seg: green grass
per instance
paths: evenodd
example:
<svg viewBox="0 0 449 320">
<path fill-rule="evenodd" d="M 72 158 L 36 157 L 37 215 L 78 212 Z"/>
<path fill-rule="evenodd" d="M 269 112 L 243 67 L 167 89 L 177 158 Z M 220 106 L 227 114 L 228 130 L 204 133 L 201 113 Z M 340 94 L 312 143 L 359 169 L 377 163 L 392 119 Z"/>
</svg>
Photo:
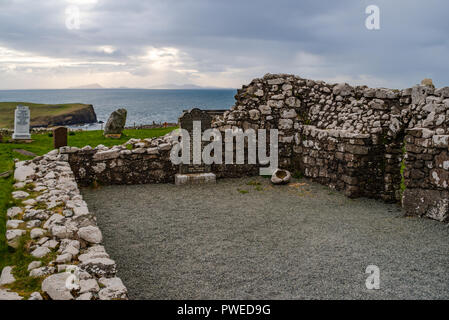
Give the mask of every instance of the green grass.
<svg viewBox="0 0 449 320">
<path fill-rule="evenodd" d="M 0 102 L 0 128 L 14 128 L 14 112 L 17 105 L 22 105 L 29 106 L 30 110 L 30 115 L 31 125 L 35 126 L 42 122 L 41 119 L 57 116 L 63 115 L 78 110 L 84 109 L 89 107 L 89 105 L 80 103 L 62 104 L 53 105 L 51 104 L 40 104 L 25 102 Z"/>
<path fill-rule="evenodd" d="M 42 279 L 32 279 L 28 277 L 27 267 L 30 262 L 36 260 L 40 260 L 29 255 L 25 250 L 26 242 L 30 238 L 25 237 L 19 248 L 15 250 L 7 246 L 5 233 L 6 233 L 6 210 L 18 203 L 11 198 L 12 186 L 14 182 L 13 176 L 6 178 L 0 178 L 0 271 L 6 266 L 16 266 L 13 271 L 17 281 L 9 287 L 27 297 L 34 291 L 39 291 Z M 131 138 L 137 138 L 141 139 L 155 137 L 163 135 L 173 130 L 175 128 L 161 128 L 157 129 L 125 130 L 120 139 L 108 139 L 103 136 L 101 131 L 87 131 L 77 132 L 73 135 L 68 135 L 68 145 L 78 147 L 82 147 L 89 145 L 92 147 L 102 144 L 108 147 L 126 142 Z M 0 173 L 6 171 L 14 169 L 14 159 L 26 160 L 31 158 L 13 151 L 13 149 L 24 149 L 38 155 L 42 155 L 53 149 L 53 139 L 44 133 L 32 136 L 33 142 L 25 144 L 15 143 L 0 143 Z M 52 255 L 42 260 L 45 264 L 48 262 Z M 8 139 L 4 137 L 4 141 Z"/>
<path fill-rule="evenodd" d="M 406 148 L 406 143 L 404 139 L 404 143 L 402 147 L 402 160 L 400 170 L 401 179 L 400 190 L 400 194 L 401 200 L 402 202 L 402 197 L 404 192 L 406 189 L 404 173 L 406 168 L 405 160 Z"/>
</svg>

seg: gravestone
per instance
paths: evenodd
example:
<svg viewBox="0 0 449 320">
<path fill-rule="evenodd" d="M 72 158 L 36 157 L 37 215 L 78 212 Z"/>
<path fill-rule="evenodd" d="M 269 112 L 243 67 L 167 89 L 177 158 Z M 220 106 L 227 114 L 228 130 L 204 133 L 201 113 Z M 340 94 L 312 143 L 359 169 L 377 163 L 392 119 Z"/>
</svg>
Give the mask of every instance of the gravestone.
<svg viewBox="0 0 449 320">
<path fill-rule="evenodd" d="M 188 132 L 190 136 L 190 164 L 179 164 L 179 173 L 175 175 L 175 185 L 192 184 L 197 184 L 211 182 L 215 182 L 215 175 L 211 171 L 211 165 L 205 165 L 201 160 L 201 164 L 193 164 L 193 143 L 194 139 L 193 132 L 193 121 L 201 121 L 201 134 L 199 138 L 201 142 L 201 136 L 203 132 L 211 127 L 211 122 L 212 120 L 209 114 L 205 111 L 195 108 L 187 111 L 184 111 L 182 115 L 179 119 L 179 123 L 180 127 Z M 205 143 L 202 140 L 201 144 L 201 153 Z"/>
<path fill-rule="evenodd" d="M 29 106 L 26 106 L 18 105 L 15 111 L 14 132 L 12 136 L 12 139 L 17 140 L 29 140 L 31 139 L 30 130 L 30 111 L 28 107 Z"/>
<path fill-rule="evenodd" d="M 68 129 L 65 127 L 57 127 L 53 129 L 53 144 L 55 149 L 59 149 L 61 147 L 67 146 L 67 135 Z"/>
</svg>

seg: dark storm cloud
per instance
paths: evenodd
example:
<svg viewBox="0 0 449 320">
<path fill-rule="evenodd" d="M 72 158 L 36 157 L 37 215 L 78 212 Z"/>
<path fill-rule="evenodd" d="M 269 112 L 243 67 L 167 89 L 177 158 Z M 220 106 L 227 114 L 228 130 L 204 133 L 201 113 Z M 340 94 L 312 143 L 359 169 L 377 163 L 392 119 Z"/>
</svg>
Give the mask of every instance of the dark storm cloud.
<svg viewBox="0 0 449 320">
<path fill-rule="evenodd" d="M 180 81 L 193 82 L 203 76 L 217 75 L 217 85 L 223 72 L 236 85 L 269 72 L 285 72 L 321 79 L 400 87 L 410 86 L 426 77 L 432 77 L 437 85 L 449 84 L 449 66 L 446 61 L 449 53 L 448 37 L 449 23 L 445 16 L 449 8 L 448 1 L 387 0 L 293 1 L 220 1 L 186 0 L 170 1 L 116 0 L 80 1 L 44 0 L 38 1 L 0 1 L 0 47 L 54 59 L 69 59 L 78 62 L 68 68 L 70 72 L 84 72 L 87 67 L 92 72 L 127 72 L 132 76 L 139 76 L 170 71 L 174 82 L 178 73 Z M 372 4 L 380 6 L 381 30 L 371 32 L 365 28 L 365 7 Z M 81 29 L 69 30 L 65 27 L 66 8 L 71 5 L 77 5 L 81 11 Z M 148 66 L 144 57 L 148 55 L 149 48 L 176 48 L 179 52 L 161 50 L 159 57 L 167 63 L 161 67 Z M 101 61 L 102 65 L 95 65 L 95 61 Z"/>
</svg>

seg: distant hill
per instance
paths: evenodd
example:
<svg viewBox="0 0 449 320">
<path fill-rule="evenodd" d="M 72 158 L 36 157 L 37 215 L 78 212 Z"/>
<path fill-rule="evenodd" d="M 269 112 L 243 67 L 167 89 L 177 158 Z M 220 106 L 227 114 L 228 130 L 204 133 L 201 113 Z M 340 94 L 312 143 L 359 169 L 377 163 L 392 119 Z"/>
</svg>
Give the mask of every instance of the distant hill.
<svg viewBox="0 0 449 320">
<path fill-rule="evenodd" d="M 92 84 L 82 85 L 80 86 L 70 87 L 67 89 L 103 89 L 103 88 L 100 84 L 96 83 Z"/>
<path fill-rule="evenodd" d="M 19 105 L 29 106 L 30 112 L 31 127 L 44 127 L 62 125 L 69 125 L 89 123 L 94 123 L 98 121 L 92 105 L 75 103 L 76 104 L 59 104 L 55 105 L 47 104 L 39 104 L 24 102 L 0 102 L 0 128 L 14 128 L 14 114 L 16 106 Z"/>
<path fill-rule="evenodd" d="M 185 84 L 181 85 L 173 84 L 160 84 L 162 85 L 158 85 L 149 87 L 149 89 L 226 89 L 228 88 L 212 87 L 206 87 L 200 86 L 193 84 Z"/>
</svg>

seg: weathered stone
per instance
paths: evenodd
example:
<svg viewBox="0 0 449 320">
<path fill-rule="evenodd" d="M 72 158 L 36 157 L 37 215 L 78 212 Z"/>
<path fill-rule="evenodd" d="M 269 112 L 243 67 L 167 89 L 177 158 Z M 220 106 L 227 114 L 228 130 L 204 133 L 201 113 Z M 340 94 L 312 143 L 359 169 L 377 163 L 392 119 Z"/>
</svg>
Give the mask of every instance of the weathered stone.
<svg viewBox="0 0 449 320">
<path fill-rule="evenodd" d="M 67 146 L 67 135 L 68 129 L 65 127 L 57 127 L 53 129 L 53 146 L 55 149 L 59 149 L 61 147 Z"/>
<path fill-rule="evenodd" d="M 101 232 L 98 227 L 91 226 L 87 226 L 79 229 L 78 232 L 79 237 L 84 240 L 88 242 L 98 244 L 102 242 L 102 236 Z"/>
<path fill-rule="evenodd" d="M 70 291 L 66 286 L 66 281 L 70 274 L 65 272 L 63 273 L 56 274 L 48 276 L 42 283 L 42 290 L 53 300 L 70 300 L 74 299 Z"/>
<path fill-rule="evenodd" d="M 14 248 L 18 248 L 20 241 L 21 236 L 25 234 L 26 232 L 25 230 L 17 229 L 13 229 L 11 230 L 7 230 L 6 232 L 6 236 L 7 242 L 9 246 Z"/>
<path fill-rule="evenodd" d="M 36 249 L 31 252 L 31 255 L 37 258 L 41 258 L 45 256 L 51 252 L 49 248 L 45 247 L 37 247 Z"/>
<path fill-rule="evenodd" d="M 16 220 L 12 219 L 14 220 L 8 220 L 6 224 L 6 228 L 9 229 L 15 229 L 19 228 L 20 224 L 21 224 L 25 221 L 21 220 Z"/>
<path fill-rule="evenodd" d="M 32 262 L 28 265 L 28 266 L 27 270 L 30 271 L 33 269 L 35 269 L 41 266 L 42 264 L 42 262 L 40 261 L 34 261 Z"/>
<path fill-rule="evenodd" d="M 433 143 L 435 147 L 440 148 L 448 148 L 449 146 L 449 135 L 434 135 L 432 139 L 433 139 Z"/>
<path fill-rule="evenodd" d="M 53 267 L 43 266 L 45 267 L 40 267 L 32 269 L 29 274 L 30 277 L 43 277 L 55 273 L 55 268 Z"/>
<path fill-rule="evenodd" d="M 86 280 L 80 280 L 80 294 L 82 294 L 88 292 L 93 292 L 95 293 L 99 291 L 100 289 L 98 284 L 96 280 L 94 279 L 90 279 Z"/>
<path fill-rule="evenodd" d="M 353 93 L 353 89 L 349 84 L 345 83 L 342 83 L 335 85 L 333 89 L 333 94 L 345 97 L 343 96 L 348 96 L 352 94 Z"/>
<path fill-rule="evenodd" d="M 35 228 L 30 231 L 30 235 L 31 239 L 36 239 L 42 237 L 45 233 L 45 231 L 43 229 L 39 228 Z"/>
<path fill-rule="evenodd" d="M 81 263 L 80 267 L 84 270 L 91 274 L 96 276 L 99 277 L 105 276 L 106 277 L 111 277 L 115 275 L 116 271 L 116 265 L 114 261 L 108 258 L 92 258 Z"/>
<path fill-rule="evenodd" d="M 127 110 L 125 109 L 119 109 L 113 112 L 112 112 L 105 126 L 104 133 L 104 135 L 108 135 L 113 134 L 121 135 L 121 134 L 124 129 L 126 122 Z"/>
<path fill-rule="evenodd" d="M 43 300 L 43 298 L 39 292 L 34 292 L 29 296 L 31 297 L 27 300 Z"/>
<path fill-rule="evenodd" d="M 12 273 L 13 268 L 9 266 L 3 268 L 1 273 L 0 280 L 0 286 L 7 285 L 5 284 L 10 284 L 15 282 L 15 279 Z"/>
<path fill-rule="evenodd" d="M 7 216 L 12 219 L 16 217 L 23 212 L 23 211 L 24 210 L 19 207 L 12 207 L 7 210 Z"/>
<path fill-rule="evenodd" d="M 22 191 L 15 191 L 13 192 L 12 193 L 12 197 L 15 199 L 22 199 L 26 198 L 30 196 L 29 193 Z"/>
<path fill-rule="evenodd" d="M 9 291 L 10 290 L 1 289 L 0 287 L 0 300 L 22 300 L 23 298 L 18 293 Z"/>
<path fill-rule="evenodd" d="M 17 162 L 16 167 L 14 174 L 14 179 L 17 181 L 25 181 L 31 176 L 35 174 L 35 170 L 30 166 L 24 165 L 18 165 L 19 163 L 18 164 Z"/>
<path fill-rule="evenodd" d="M 271 181 L 274 185 L 285 184 L 289 182 L 291 178 L 291 173 L 287 170 L 278 169 L 272 174 Z"/>
<path fill-rule="evenodd" d="M 100 278 L 99 282 L 104 286 L 104 288 L 100 290 L 99 295 L 100 299 L 103 300 L 108 300 L 127 299 L 127 290 L 125 286 L 123 284 L 120 278 L 115 277 L 113 278 Z"/>
<path fill-rule="evenodd" d="M 67 252 L 57 256 L 56 259 L 56 263 L 61 264 L 70 262 L 72 259 L 72 254 L 71 254 Z"/>
</svg>

